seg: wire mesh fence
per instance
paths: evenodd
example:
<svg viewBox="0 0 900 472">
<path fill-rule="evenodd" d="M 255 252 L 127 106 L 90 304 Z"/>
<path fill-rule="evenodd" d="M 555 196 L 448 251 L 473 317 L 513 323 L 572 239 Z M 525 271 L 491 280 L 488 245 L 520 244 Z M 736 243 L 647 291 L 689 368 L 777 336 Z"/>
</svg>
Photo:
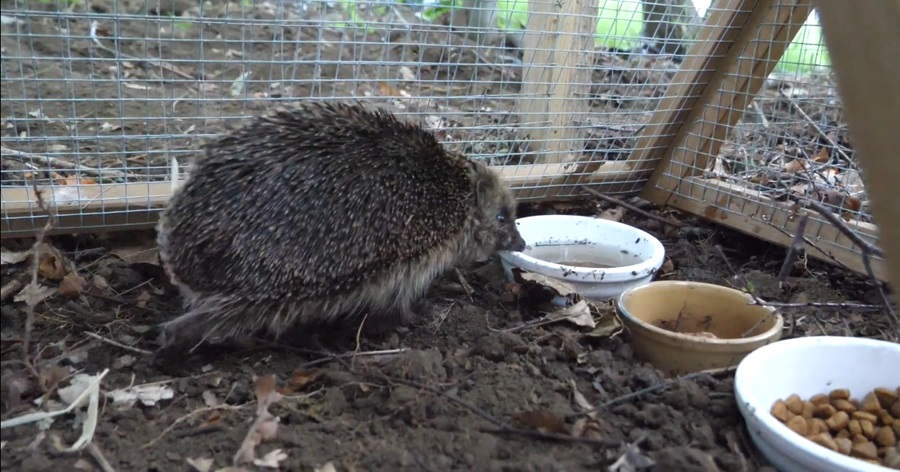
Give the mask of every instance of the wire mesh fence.
<svg viewBox="0 0 900 472">
<path fill-rule="evenodd" d="M 854 222 L 853 228 L 874 241 L 870 214 L 815 15 L 805 0 L 439 0 L 242 0 L 235 2 L 175 0 L 3 0 L 2 4 L 2 220 L 4 237 L 27 234 L 42 226 L 46 213 L 39 205 L 35 189 L 40 189 L 46 206 L 59 214 L 58 231 L 151 225 L 202 143 L 275 106 L 306 100 L 355 100 L 391 110 L 430 129 L 448 147 L 494 166 L 523 200 L 581 195 L 577 184 L 593 185 L 607 193 L 634 194 L 648 188 L 674 192 L 688 210 L 747 219 L 788 234 L 790 217 L 775 217 L 801 197 L 821 201 Z M 855 251 L 824 222 L 816 218 L 808 238 L 826 257 L 832 247 Z M 734 62 L 722 69 L 725 56 L 734 56 Z"/>
<path fill-rule="evenodd" d="M 301 100 L 357 100 L 384 107 L 431 128 L 448 147 L 501 167 L 513 188 L 529 190 L 521 198 L 544 198 L 554 186 L 562 188 L 589 172 L 563 167 L 561 163 L 601 164 L 626 158 L 634 146 L 634 136 L 647 122 L 679 66 L 701 20 L 695 8 L 668 0 L 656 2 L 601 0 L 570 2 L 504 0 L 428 3 L 361 1 L 269 1 L 211 2 L 131 0 L 4 0 L 2 79 L 4 232 L 31 231 L 42 225 L 32 183 L 48 189 L 47 200 L 74 217 L 59 222 L 63 227 L 88 228 L 148 224 L 170 193 L 173 170 L 197 156 L 200 143 L 272 107 Z M 620 176 L 621 192 L 639 191 L 644 178 Z"/>
<path fill-rule="evenodd" d="M 686 201 L 683 206 L 701 209 L 706 216 L 725 221 L 731 218 L 733 226 L 761 235 L 779 233 L 794 238 L 800 218 L 800 208 L 810 201 L 820 204 L 843 220 L 844 225 L 870 244 L 877 245 L 876 232 L 862 178 L 843 114 L 841 102 L 815 11 L 795 8 L 798 2 L 775 2 L 773 17 L 780 18 L 779 24 L 763 21 L 742 48 L 734 53 L 737 62 L 726 71 L 713 96 L 697 113 L 697 119 L 686 125 L 685 137 L 673 148 L 671 158 L 661 170 L 660 186 Z M 811 255 L 860 270 L 862 265 L 860 249 L 821 214 L 812 212 L 805 229 L 805 241 Z M 796 36 L 782 34 L 782 24 L 799 25 Z M 774 69 L 770 74 L 759 74 L 764 69 Z M 784 50 L 783 54 L 773 55 L 772 50 Z"/>
</svg>

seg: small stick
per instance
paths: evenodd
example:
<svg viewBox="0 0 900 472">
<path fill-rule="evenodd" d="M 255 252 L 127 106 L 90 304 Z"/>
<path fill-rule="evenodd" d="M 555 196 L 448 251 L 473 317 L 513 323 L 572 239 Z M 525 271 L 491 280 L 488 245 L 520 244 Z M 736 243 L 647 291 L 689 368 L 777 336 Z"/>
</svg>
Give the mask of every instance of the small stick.
<svg viewBox="0 0 900 472">
<path fill-rule="evenodd" d="M 644 395 L 666 389 L 681 380 L 688 380 L 706 375 L 712 376 L 731 372 L 735 370 L 737 366 L 731 366 L 725 368 L 706 370 L 696 372 L 673 378 L 652 386 L 624 395 L 617 397 L 605 402 L 594 408 L 569 415 L 568 419 L 590 414 L 599 410 L 605 409 L 620 403 L 628 401 Z"/>
<path fill-rule="evenodd" d="M 799 221 L 794 237 L 791 244 L 788 248 L 785 258 L 777 278 L 779 285 L 783 284 L 793 265 L 794 260 L 797 254 L 803 249 L 805 238 L 805 232 L 809 214 L 804 214 Z"/>
<path fill-rule="evenodd" d="M 453 268 L 456 274 L 458 279 L 470 302 L 473 301 L 473 296 L 474 290 L 465 278 L 462 273 L 458 268 Z"/>
<path fill-rule="evenodd" d="M 788 303 L 764 301 L 760 301 L 752 304 L 767 305 L 780 308 L 822 308 L 845 309 L 853 309 L 878 311 L 884 308 L 883 305 L 877 305 L 856 303 L 836 302 L 814 302 L 792 303 Z"/>
<path fill-rule="evenodd" d="M 797 103 L 781 89 L 779 89 L 779 94 L 783 97 L 787 99 L 792 106 L 813 128 L 818 134 L 822 137 L 848 162 L 853 162 L 850 158 L 835 141 L 822 130 L 815 121 L 811 119 Z"/>
<path fill-rule="evenodd" d="M 92 21 L 90 27 L 90 36 L 95 45 L 99 48 L 111 54 L 115 57 L 132 61 L 146 63 L 169 71 L 183 78 L 190 80 L 197 80 L 197 78 L 161 60 L 156 60 L 148 58 L 141 58 L 123 53 L 108 47 L 101 43 L 97 34 L 97 30 L 99 26 L 98 21 Z"/>
<path fill-rule="evenodd" d="M 85 335 L 92 337 L 98 340 L 116 347 L 135 353 L 146 356 L 153 355 L 153 352 L 146 350 L 129 346 L 107 338 L 101 336 L 95 333 L 91 332 L 84 332 Z"/>
<path fill-rule="evenodd" d="M 2 152 L 2 157 L 26 163 L 30 160 L 38 160 L 43 162 L 46 166 L 73 170 L 97 176 L 110 175 L 114 177 L 125 178 L 129 174 L 113 169 L 104 169 L 82 166 L 61 158 L 20 151 L 5 147 L 0 147 L 0 152 Z"/>
<path fill-rule="evenodd" d="M 634 212 L 651 219 L 667 224 L 676 228 L 681 228 L 685 226 L 680 223 L 674 222 L 636 207 L 621 200 L 615 197 L 603 194 L 595 190 L 585 186 L 581 186 L 581 188 L 591 194 L 608 202 L 613 203 Z"/>
<path fill-rule="evenodd" d="M 23 282 L 16 278 L 14 278 L 5 284 L 0 289 L 0 301 L 4 302 L 14 294 L 18 292 L 23 286 Z"/>
<path fill-rule="evenodd" d="M 32 256 L 31 279 L 29 285 L 26 290 L 30 289 L 36 292 L 38 285 L 38 276 L 40 261 L 40 250 L 44 243 L 45 236 L 53 225 L 55 213 L 48 210 L 43 198 L 43 195 L 34 184 L 33 189 L 35 193 L 39 207 L 49 215 L 45 224 L 38 234 L 32 249 Z M 30 345 L 35 315 L 35 306 L 38 304 L 33 301 L 34 294 L 30 294 L 26 299 L 26 318 L 22 344 L 23 360 L 30 371 L 37 378 L 39 378 L 30 358 Z"/>
<path fill-rule="evenodd" d="M 826 207 L 815 201 L 810 200 L 806 200 L 800 204 L 816 211 L 818 213 L 855 244 L 863 250 L 880 257 L 884 256 L 882 251 L 878 248 L 865 241 L 854 232 L 838 217 Z"/>
<path fill-rule="evenodd" d="M 549 432 L 545 432 L 537 430 L 529 430 L 513 428 L 501 428 L 497 429 L 480 429 L 479 431 L 490 434 L 503 435 L 515 435 L 538 439 L 555 441 L 579 443 L 596 445 L 605 448 L 613 447 L 619 445 L 619 442 L 608 440 L 601 440 L 589 438 Z"/>
<path fill-rule="evenodd" d="M 87 450 L 92 457 L 98 464 L 103 472 L 115 472 L 115 470 L 105 457 L 100 448 L 92 440 L 86 447 Z"/>
</svg>

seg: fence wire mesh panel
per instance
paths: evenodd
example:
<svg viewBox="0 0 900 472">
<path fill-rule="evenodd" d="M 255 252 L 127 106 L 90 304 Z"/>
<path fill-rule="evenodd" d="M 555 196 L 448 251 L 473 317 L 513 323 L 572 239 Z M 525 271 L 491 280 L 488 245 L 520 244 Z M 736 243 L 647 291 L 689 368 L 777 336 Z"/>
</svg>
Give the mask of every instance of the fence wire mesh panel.
<svg viewBox="0 0 900 472">
<path fill-rule="evenodd" d="M 811 200 L 839 217 L 845 226 L 871 245 L 877 244 L 876 231 L 842 108 L 817 16 L 806 1 L 772 1 L 771 9 L 745 43 L 732 53 L 737 61 L 725 70 L 710 98 L 694 116 L 698 118 L 686 126 L 686 132 L 671 150 L 671 158 L 658 170 L 659 176 L 648 191 L 662 190 L 678 201 L 676 205 L 769 239 L 784 243 L 793 238 L 802 214 L 809 214 L 805 230 L 808 254 L 864 272 L 861 249 L 843 234 L 818 211 L 799 211 Z M 883 277 L 882 259 L 874 259 L 877 272 Z"/>
<path fill-rule="evenodd" d="M 432 129 L 447 146 L 494 165 L 524 200 L 576 194 L 575 183 L 615 185 L 611 192 L 638 192 L 649 175 L 621 164 L 637 147 L 636 135 L 648 126 L 681 64 L 703 64 L 686 53 L 703 33 L 708 1 L 670 0 L 465 0 L 325 1 L 51 0 L 3 0 L 2 5 L 2 203 L 4 237 L 32 232 L 45 223 L 45 207 L 59 214 L 58 231 L 151 225 L 173 190 L 174 177 L 182 176 L 204 142 L 275 106 L 306 100 L 357 100 L 388 109 Z M 35 188 L 44 196 L 45 206 L 39 206 Z"/>
</svg>

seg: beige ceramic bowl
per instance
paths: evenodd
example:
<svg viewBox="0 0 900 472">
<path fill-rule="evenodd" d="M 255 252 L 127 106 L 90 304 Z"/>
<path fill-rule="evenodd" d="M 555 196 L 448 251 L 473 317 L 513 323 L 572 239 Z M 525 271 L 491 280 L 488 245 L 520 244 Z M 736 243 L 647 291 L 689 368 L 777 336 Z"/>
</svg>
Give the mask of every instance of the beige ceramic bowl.
<svg viewBox="0 0 900 472">
<path fill-rule="evenodd" d="M 677 374 L 737 365 L 748 353 L 761 346 L 777 341 L 781 335 L 784 320 L 774 308 L 755 304 L 751 296 L 741 291 L 713 284 L 679 281 L 659 281 L 625 291 L 617 299 L 618 311 L 625 327 L 629 330 L 634 351 L 640 357 L 666 372 Z"/>
</svg>

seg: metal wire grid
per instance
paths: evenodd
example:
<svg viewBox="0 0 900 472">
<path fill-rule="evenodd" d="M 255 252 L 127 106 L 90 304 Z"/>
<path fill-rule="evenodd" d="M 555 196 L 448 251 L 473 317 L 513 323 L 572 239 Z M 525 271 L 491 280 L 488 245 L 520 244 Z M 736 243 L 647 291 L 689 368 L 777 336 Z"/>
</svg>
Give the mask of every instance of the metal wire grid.
<svg viewBox="0 0 900 472">
<path fill-rule="evenodd" d="M 522 11 L 553 5 L 483 2 L 476 8 L 450 6 L 444 15 L 432 20 L 442 6 L 372 1 L 270 1 L 210 2 L 131 0 L 12 0 L 2 2 L 3 229 L 6 234 L 40 228 L 43 212 L 28 189 L 34 184 L 53 191 L 44 195 L 50 204 L 77 217 L 59 221 L 60 229 L 85 229 L 148 224 L 172 190 L 168 183 L 197 152 L 200 143 L 273 106 L 307 99 L 358 100 L 385 107 L 430 127 L 447 146 L 498 166 L 529 165 L 510 180 L 512 186 L 532 186 L 531 198 L 541 198 L 548 184 L 528 184 L 536 176 L 564 176 L 545 164 L 554 152 L 577 156 L 578 160 L 602 162 L 624 159 L 634 147 L 633 138 L 649 118 L 680 64 L 672 56 L 648 54 L 640 49 L 641 9 L 653 3 L 636 0 L 598 0 L 587 7 L 597 15 L 580 15 L 599 27 L 593 31 L 538 31 L 536 51 L 580 57 L 571 68 L 585 78 L 570 84 L 580 93 L 563 100 L 580 106 L 562 125 L 549 113 L 530 113 L 519 108 L 522 99 L 555 100 L 544 94 L 527 94 L 528 84 L 555 87 L 542 75 L 523 84 L 523 30 L 496 26 L 523 24 Z M 553 44 L 543 47 L 544 36 L 592 35 L 592 48 L 555 50 Z M 449 26 L 456 16 L 496 10 L 493 24 L 486 26 Z M 546 153 L 550 126 L 569 133 L 563 144 Z M 622 178 L 622 192 L 639 190 L 645 178 Z M 551 185 L 563 185 L 578 175 L 569 175 Z M 689 48 L 690 37 L 678 38 Z M 545 148 L 540 160 L 534 149 Z"/>
<path fill-rule="evenodd" d="M 681 180 L 674 193 L 685 199 L 699 200 L 729 215 L 747 217 L 764 225 L 774 225 L 785 234 L 791 234 L 785 220 L 773 221 L 772 214 L 791 207 L 793 203 L 806 199 L 817 201 L 845 219 L 874 229 L 860 169 L 854 157 L 838 91 L 833 77 L 817 17 L 814 11 L 808 19 L 794 18 L 790 21 L 807 21 L 771 75 L 765 78 L 764 85 L 736 125 L 729 127 L 716 155 L 679 145 L 663 174 L 676 178 L 685 174 L 701 177 Z M 824 254 L 837 247 L 860 253 L 859 249 L 833 231 L 824 232 L 832 225 L 818 215 L 812 215 L 807 225 L 807 239 Z M 700 120 L 691 124 L 689 135 L 695 137 L 711 136 L 713 128 L 723 124 Z M 754 61 L 751 51 L 761 43 L 774 43 L 776 39 L 758 34 L 739 56 L 739 61 Z M 710 103 L 705 106 L 728 115 L 740 112 L 718 103 Z M 874 231 L 856 231 L 861 238 L 873 244 L 877 243 Z M 720 89 L 722 93 L 749 95 L 748 90 Z M 780 58 L 768 57 L 766 61 L 778 61 Z"/>
</svg>

